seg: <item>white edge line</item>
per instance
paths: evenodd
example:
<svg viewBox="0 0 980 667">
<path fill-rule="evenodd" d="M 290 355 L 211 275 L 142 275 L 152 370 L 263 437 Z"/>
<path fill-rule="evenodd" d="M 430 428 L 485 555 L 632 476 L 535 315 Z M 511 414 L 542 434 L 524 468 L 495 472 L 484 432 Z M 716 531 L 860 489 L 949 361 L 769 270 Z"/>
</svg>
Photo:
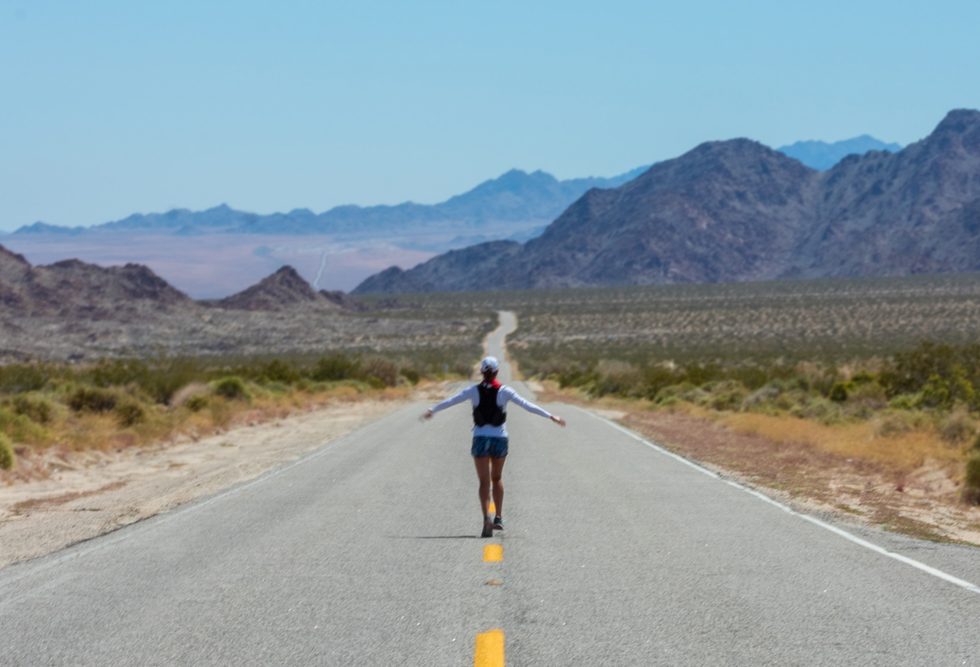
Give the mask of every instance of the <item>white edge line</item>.
<svg viewBox="0 0 980 667">
<path fill-rule="evenodd" d="M 704 467 L 644 438 L 636 433 L 606 418 L 587 410 L 579 408 L 583 412 L 603 422 L 633 439 L 665 456 L 669 457 L 710 477 L 724 482 L 790 514 L 833 533 L 855 544 L 887 557 L 908 565 L 928 574 L 976 594 L 980 594 L 980 586 L 959 578 L 921 562 L 891 551 L 813 516 L 798 511 L 758 491 L 732 480 L 725 479 L 716 473 Z"/>
</svg>

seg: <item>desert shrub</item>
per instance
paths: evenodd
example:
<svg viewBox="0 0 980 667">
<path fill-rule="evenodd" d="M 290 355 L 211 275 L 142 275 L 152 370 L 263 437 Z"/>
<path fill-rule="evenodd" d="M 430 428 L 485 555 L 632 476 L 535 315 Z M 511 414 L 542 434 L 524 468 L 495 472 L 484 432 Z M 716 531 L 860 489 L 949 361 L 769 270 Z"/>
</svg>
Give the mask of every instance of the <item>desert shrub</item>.
<svg viewBox="0 0 980 667">
<path fill-rule="evenodd" d="M 922 392 L 924 407 L 947 407 L 954 402 L 963 402 L 977 409 L 978 393 L 980 386 L 980 345 L 976 344 L 961 347 L 925 342 L 911 350 L 895 354 L 887 368 L 881 373 L 880 380 L 890 396 L 906 393 Z"/>
<path fill-rule="evenodd" d="M 102 413 L 111 411 L 115 408 L 118 401 L 116 394 L 107 390 L 95 387 L 79 387 L 70 393 L 68 400 L 68 404 L 71 409 L 77 412 L 89 412 Z"/>
<path fill-rule="evenodd" d="M 0 433 L 0 469 L 9 470 L 13 468 L 16 462 L 16 456 L 11 441 L 5 434 Z"/>
<path fill-rule="evenodd" d="M 202 394 L 195 394 L 186 399 L 182 405 L 192 412 L 199 412 L 208 406 L 209 400 L 207 396 Z"/>
<path fill-rule="evenodd" d="M 904 434 L 914 430 L 917 424 L 911 413 L 904 411 L 897 411 L 883 416 L 874 423 L 874 434 L 879 437 L 891 437 Z"/>
<path fill-rule="evenodd" d="M 692 384 L 686 382 L 676 385 L 672 385 L 661 389 L 653 399 L 658 405 L 667 405 L 698 398 L 698 388 Z"/>
<path fill-rule="evenodd" d="M 158 403 L 167 405 L 176 391 L 206 374 L 206 369 L 195 359 L 159 359 L 152 362 L 146 362 L 139 360 L 104 360 L 82 373 L 80 379 L 102 388 L 136 386 Z"/>
<path fill-rule="evenodd" d="M 640 394 L 644 397 L 650 399 L 655 399 L 657 395 L 662 389 L 676 384 L 682 380 L 674 369 L 666 367 L 662 365 L 655 365 L 644 368 L 642 374 Z"/>
<path fill-rule="evenodd" d="M 401 368 L 400 373 L 409 383 L 413 385 L 417 385 L 421 378 L 420 373 L 412 368 Z"/>
<path fill-rule="evenodd" d="M 130 427 L 143 422 L 146 418 L 146 412 L 142 406 L 133 401 L 126 400 L 119 403 L 114 407 L 114 412 L 120 424 L 124 427 Z"/>
<path fill-rule="evenodd" d="M 919 394 L 899 394 L 891 399 L 888 404 L 892 409 L 907 411 L 914 409 L 920 405 L 921 397 Z"/>
<path fill-rule="evenodd" d="M 280 359 L 275 359 L 262 365 L 259 370 L 258 377 L 260 381 L 290 385 L 296 382 L 300 377 L 300 373 L 294 365 Z"/>
<path fill-rule="evenodd" d="M 849 391 L 847 400 L 850 402 L 855 402 L 872 409 L 878 410 L 884 408 L 888 403 L 886 393 L 884 388 L 874 380 L 868 380 L 859 382 L 852 380 L 853 388 Z"/>
<path fill-rule="evenodd" d="M 596 367 L 596 377 L 590 387 L 591 393 L 600 396 L 612 394 L 625 396 L 635 392 L 641 384 L 641 373 L 634 365 L 628 362 L 613 360 L 601 360 Z"/>
<path fill-rule="evenodd" d="M 0 392 L 13 394 L 41 390 L 46 384 L 53 373 L 53 369 L 43 366 L 31 364 L 11 364 L 0 366 Z"/>
<path fill-rule="evenodd" d="M 383 386 L 393 386 L 397 384 L 399 374 L 397 365 L 390 361 L 377 357 L 373 357 L 366 360 L 361 366 L 362 377 L 370 384 Z"/>
<path fill-rule="evenodd" d="M 752 392 L 744 399 L 741 407 L 743 410 L 754 411 L 758 410 L 769 404 L 782 393 L 782 388 L 780 384 L 776 383 L 769 383 Z"/>
<path fill-rule="evenodd" d="M 947 382 L 938 375 L 932 375 L 923 386 L 919 394 L 919 406 L 930 408 L 946 408 L 950 406 L 952 402 L 952 396 Z"/>
<path fill-rule="evenodd" d="M 849 392 L 847 384 L 843 382 L 836 382 L 831 388 L 827 398 L 837 403 L 842 403 L 847 401 L 849 397 Z"/>
<path fill-rule="evenodd" d="M 968 459 L 966 465 L 964 489 L 964 498 L 969 502 L 975 504 L 980 504 L 980 452 L 974 452 Z"/>
<path fill-rule="evenodd" d="M 592 383 L 599 377 L 593 368 L 574 364 L 570 364 L 565 367 L 555 371 L 551 371 L 545 374 L 556 378 L 561 388 L 576 387 L 582 387 Z"/>
<path fill-rule="evenodd" d="M 740 409 L 748 394 L 748 390 L 739 382 L 734 380 L 725 380 L 707 385 L 704 389 L 708 392 L 708 396 L 705 401 L 706 406 L 716 410 L 725 410 L 730 411 Z"/>
<path fill-rule="evenodd" d="M 0 432 L 19 442 L 41 442 L 45 440 L 46 432 L 45 428 L 26 416 L 17 414 L 6 408 L 0 407 Z"/>
<path fill-rule="evenodd" d="M 942 420 L 939 427 L 939 432 L 942 439 L 947 442 L 953 444 L 958 444 L 966 442 L 975 436 L 977 431 L 975 423 L 967 411 L 961 408 L 954 411 Z"/>
<path fill-rule="evenodd" d="M 356 359 L 337 354 L 319 358 L 310 374 L 311 379 L 321 382 L 326 381 L 336 381 L 356 378 L 359 372 L 360 362 Z"/>
<path fill-rule="evenodd" d="M 806 419 L 816 420 L 826 424 L 838 423 L 844 419 L 844 412 L 840 404 L 832 401 L 822 396 L 813 396 L 808 399 L 792 407 L 789 412 L 794 416 Z"/>
<path fill-rule="evenodd" d="M 217 395 L 230 400 L 244 399 L 248 397 L 248 390 L 243 380 L 237 376 L 228 376 L 215 381 L 213 388 L 213 392 Z"/>
<path fill-rule="evenodd" d="M 50 401 L 41 396 L 22 395 L 14 396 L 11 402 L 12 409 L 16 414 L 24 416 L 39 424 L 46 424 L 50 422 L 53 412 L 53 406 Z"/>
</svg>

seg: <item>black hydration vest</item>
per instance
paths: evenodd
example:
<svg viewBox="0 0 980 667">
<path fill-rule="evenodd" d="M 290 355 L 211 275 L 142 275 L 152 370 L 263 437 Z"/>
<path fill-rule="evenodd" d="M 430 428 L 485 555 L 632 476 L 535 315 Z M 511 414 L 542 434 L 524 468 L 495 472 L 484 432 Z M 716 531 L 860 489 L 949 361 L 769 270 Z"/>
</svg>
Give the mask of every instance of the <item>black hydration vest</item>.
<svg viewBox="0 0 980 667">
<path fill-rule="evenodd" d="M 506 412 L 501 409 L 497 404 L 497 397 L 499 388 L 481 382 L 477 387 L 479 392 L 480 399 L 478 405 L 473 408 L 473 418 L 475 426 L 483 426 L 487 425 L 500 426 L 506 422 Z"/>
</svg>

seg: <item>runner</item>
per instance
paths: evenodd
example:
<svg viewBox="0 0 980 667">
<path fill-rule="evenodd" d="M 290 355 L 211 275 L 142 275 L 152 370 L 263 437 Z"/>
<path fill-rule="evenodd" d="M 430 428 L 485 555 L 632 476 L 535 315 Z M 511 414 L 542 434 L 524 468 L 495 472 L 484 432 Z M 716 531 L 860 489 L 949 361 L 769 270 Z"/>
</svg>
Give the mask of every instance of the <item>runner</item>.
<svg viewBox="0 0 980 667">
<path fill-rule="evenodd" d="M 502 512 L 504 489 L 501 479 L 504 464 L 508 451 L 508 434 L 505 427 L 507 402 L 512 402 L 532 413 L 542 416 L 563 427 L 567 424 L 561 417 L 552 414 L 523 398 L 511 386 L 502 386 L 496 379 L 499 369 L 499 363 L 495 357 L 485 357 L 481 363 L 482 382 L 468 387 L 457 394 L 429 408 L 423 415 L 423 419 L 431 419 L 435 413 L 467 400 L 473 405 L 473 437 L 471 450 L 479 481 L 479 496 L 483 521 L 482 537 L 491 537 L 494 529 L 503 530 Z M 495 515 L 491 515 L 489 508 L 491 484 L 495 509 Z"/>
</svg>

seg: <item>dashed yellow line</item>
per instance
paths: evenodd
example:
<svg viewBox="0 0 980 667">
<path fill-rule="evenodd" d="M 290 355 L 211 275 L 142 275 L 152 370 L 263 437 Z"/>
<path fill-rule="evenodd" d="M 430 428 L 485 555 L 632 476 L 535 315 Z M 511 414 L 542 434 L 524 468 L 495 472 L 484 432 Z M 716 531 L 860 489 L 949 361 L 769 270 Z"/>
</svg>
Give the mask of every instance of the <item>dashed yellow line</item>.
<svg viewBox="0 0 980 667">
<path fill-rule="evenodd" d="M 484 546 L 483 555 L 483 562 L 498 562 L 503 560 L 503 546 L 499 544 L 489 544 Z"/>
<path fill-rule="evenodd" d="M 495 514 L 496 510 L 495 503 L 491 500 L 488 505 L 488 510 L 490 513 Z"/>
<path fill-rule="evenodd" d="M 505 639 L 503 629 L 494 629 L 481 633 L 477 634 L 476 638 L 474 656 L 474 667 L 503 667 L 505 664 Z"/>
</svg>

